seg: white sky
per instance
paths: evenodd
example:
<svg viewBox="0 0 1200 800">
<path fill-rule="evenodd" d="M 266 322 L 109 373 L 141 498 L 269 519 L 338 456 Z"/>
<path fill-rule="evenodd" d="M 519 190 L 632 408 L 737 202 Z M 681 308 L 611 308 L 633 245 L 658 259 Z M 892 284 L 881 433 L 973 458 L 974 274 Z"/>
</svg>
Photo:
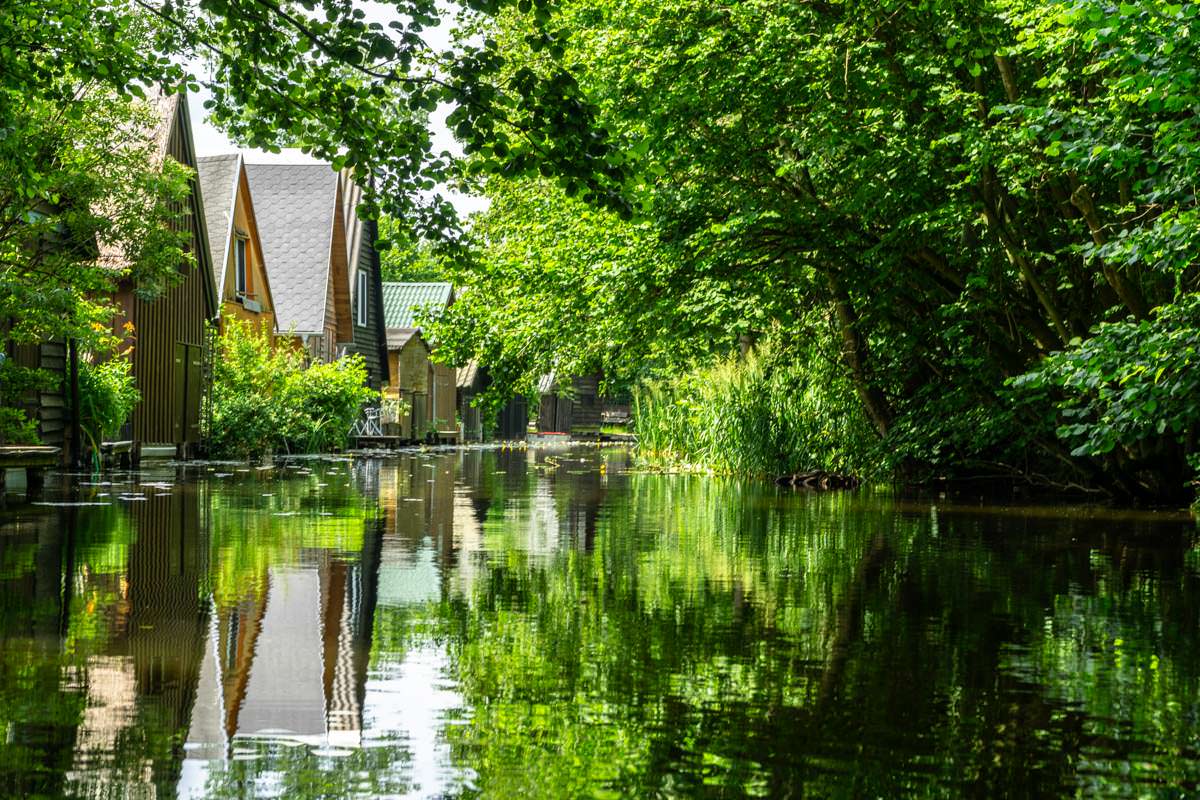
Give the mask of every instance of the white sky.
<svg viewBox="0 0 1200 800">
<path fill-rule="evenodd" d="M 203 104 L 212 95 L 203 89 L 197 93 L 190 93 L 188 98 L 197 155 L 204 156 L 228 153 L 241 149 L 250 163 L 319 163 L 315 159 L 296 150 L 287 150 L 278 154 L 250 148 L 240 148 L 223 133 L 211 124 Z M 445 150 L 457 155 L 463 154 L 461 147 L 444 122 L 451 108 L 443 104 L 431 115 L 430 126 L 433 136 L 433 149 L 435 153 Z M 463 194 L 440 186 L 440 192 L 450 200 L 464 219 L 468 214 L 487 208 L 488 200 L 480 196 Z M 443 25 L 422 31 L 426 42 L 434 49 L 441 50 L 449 48 L 451 29 L 448 23 L 453 17 L 452 10 L 446 9 L 443 13 Z M 356 2 L 366 13 L 366 20 L 384 23 L 399 18 L 394 8 L 375 2 Z M 202 64 L 192 64 L 193 70 L 203 74 Z"/>
</svg>

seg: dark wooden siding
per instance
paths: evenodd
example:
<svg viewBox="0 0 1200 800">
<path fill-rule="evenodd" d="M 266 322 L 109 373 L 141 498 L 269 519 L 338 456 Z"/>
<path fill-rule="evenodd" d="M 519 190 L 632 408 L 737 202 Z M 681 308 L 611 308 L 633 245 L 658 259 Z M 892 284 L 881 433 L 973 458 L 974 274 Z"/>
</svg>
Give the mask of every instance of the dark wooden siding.
<svg viewBox="0 0 1200 800">
<path fill-rule="evenodd" d="M 193 193 L 180 223 L 191 231 L 191 252 L 196 256 L 197 266 L 189 269 L 181 282 L 150 303 L 131 295 L 133 287 L 126 287 L 124 305 L 134 326 L 133 372 L 142 400 L 133 413 L 132 436 L 137 442 L 175 444 L 198 442 L 201 399 L 206 387 L 198 380 L 206 342 L 205 321 L 211 318 L 213 298 L 207 297 L 210 266 L 201 227 L 203 216 L 193 178 Z M 185 165 L 195 167 L 181 118 L 177 115 L 168 146 L 169 155 Z M 188 385 L 188 376 L 194 376 L 200 386 Z M 177 355 L 182 355 L 184 362 L 176 365 Z M 177 351 L 177 344 L 185 347 Z"/>
<path fill-rule="evenodd" d="M 34 345 L 20 345 L 13 348 L 14 361 L 24 367 L 39 368 L 51 374 L 55 383 L 53 388 L 29 395 L 23 402 L 24 411 L 36 421 L 38 434 L 43 444 L 63 447 L 65 452 L 68 439 L 69 412 L 66 393 L 67 349 L 63 342 L 49 341 Z"/>
<path fill-rule="evenodd" d="M 602 404 L 599 397 L 600 374 L 595 374 L 573 378 L 570 392 L 546 394 L 541 396 L 537 426 L 539 432 L 559 432 L 580 435 L 598 434 L 600 428 Z"/>
<path fill-rule="evenodd" d="M 366 273 L 368 291 L 366 324 L 359 326 L 357 317 L 358 301 L 358 280 L 352 287 L 353 341 L 349 351 L 362 355 L 367 368 L 369 385 L 378 390 L 386 380 L 386 361 L 383 354 L 386 350 L 382 320 L 381 278 L 379 268 L 379 258 L 374 246 L 376 238 L 376 223 L 371 220 L 363 220 L 356 271 Z"/>
<path fill-rule="evenodd" d="M 599 387 L 600 377 L 598 373 L 573 379 L 574 398 L 570 431 L 574 433 L 598 433 L 601 422 L 601 405 L 599 399 Z"/>
<path fill-rule="evenodd" d="M 527 402 L 524 396 L 516 395 L 510 399 L 498 414 L 495 436 L 503 440 L 516 440 L 525 438 L 528 424 L 528 413 Z"/>
</svg>

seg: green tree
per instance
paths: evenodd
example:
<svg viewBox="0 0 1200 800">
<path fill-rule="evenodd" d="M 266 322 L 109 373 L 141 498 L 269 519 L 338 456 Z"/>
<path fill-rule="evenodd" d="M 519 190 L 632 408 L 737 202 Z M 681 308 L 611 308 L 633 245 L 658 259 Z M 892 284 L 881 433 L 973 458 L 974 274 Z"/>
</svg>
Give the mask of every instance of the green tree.
<svg viewBox="0 0 1200 800">
<path fill-rule="evenodd" d="M 772 327 L 824 337 L 871 424 L 895 462 L 920 473 L 1000 471 L 1103 486 L 1121 494 L 1177 497 L 1194 425 L 1179 434 L 1149 424 L 1108 452 L 1082 451 L 1061 437 L 1054 392 L 1010 382 L 1051 354 L 1083 347 L 1101 325 L 1150 320 L 1197 289 L 1194 182 L 1200 125 L 1191 110 L 1197 84 L 1196 7 L 1170 3 L 903 2 L 828 4 L 740 2 L 717 8 L 691 0 L 646 0 L 630 3 L 564 2 L 548 27 L 565 50 L 562 59 L 546 58 L 525 18 L 503 14 L 492 32 L 505 46 L 508 75 L 544 74 L 565 64 L 598 111 L 599 122 L 637 156 L 630 196 L 640 210 L 656 265 L 668 265 L 647 283 L 649 302 L 610 290 L 629 339 L 727 353 L 740 326 L 752 333 Z M 521 200 L 527 219 L 553 218 L 554 229 L 526 258 L 544 260 L 580 231 L 570 221 L 572 182 L 555 176 L 557 213 L 544 212 L 544 195 Z M 610 321 L 584 317 L 579 330 L 562 329 L 556 347 L 567 351 L 608 329 Z M 545 288 L 560 297 L 553 309 L 567 309 L 579 283 Z M 708 297 L 717 286 L 721 302 L 691 304 L 692 296 Z M 503 199 L 510 189 L 490 182 L 487 189 Z M 487 286 L 496 271 L 483 268 L 477 280 Z M 647 313 L 660 297 L 669 314 Z M 502 207 L 487 218 L 521 216 Z M 678 316 L 698 326 L 690 339 Z M 607 231 L 598 226 L 587 241 L 600 241 Z"/>
<path fill-rule="evenodd" d="M 112 354 L 118 342 L 111 325 L 115 312 L 111 298 L 119 285 L 128 281 L 142 297 L 152 298 L 181 278 L 181 267 L 192 263 L 185 226 L 179 225 L 181 204 L 189 189 L 190 171 L 169 158 L 164 160 L 154 135 L 163 123 L 151 101 L 120 96 L 100 85 L 79 86 L 68 106 L 28 97 L 20 113 L 11 116 L 0 142 L 0 352 L 11 353 L 12 346 L 52 339 L 74 339 L 80 350 L 100 360 Z M 30 440 L 34 432 L 16 406 L 27 389 L 46 388 L 52 378 L 7 359 L 0 364 L 4 387 L 0 394 L 0 439 Z"/>
</svg>

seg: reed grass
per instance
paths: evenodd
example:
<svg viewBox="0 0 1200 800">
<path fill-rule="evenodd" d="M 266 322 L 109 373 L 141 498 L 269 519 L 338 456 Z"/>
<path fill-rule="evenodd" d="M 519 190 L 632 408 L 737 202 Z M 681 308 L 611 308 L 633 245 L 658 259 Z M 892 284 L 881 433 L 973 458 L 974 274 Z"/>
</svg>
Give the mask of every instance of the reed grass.
<svg viewBox="0 0 1200 800">
<path fill-rule="evenodd" d="M 832 365 L 818 358 L 800 360 L 768 342 L 745 357 L 729 356 L 669 379 L 645 382 L 634 394 L 633 425 L 638 438 L 638 454 L 647 465 L 749 475 L 776 475 L 815 469 L 862 474 L 870 460 L 870 451 L 876 442 L 849 386 Z"/>
</svg>

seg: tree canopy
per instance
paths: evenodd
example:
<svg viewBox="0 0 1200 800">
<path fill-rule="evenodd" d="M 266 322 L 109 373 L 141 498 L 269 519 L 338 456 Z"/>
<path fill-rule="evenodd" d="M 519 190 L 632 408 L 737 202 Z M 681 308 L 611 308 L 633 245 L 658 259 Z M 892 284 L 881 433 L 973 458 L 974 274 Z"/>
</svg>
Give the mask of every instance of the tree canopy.
<svg viewBox="0 0 1200 800">
<path fill-rule="evenodd" d="M 475 284 L 530 288 L 544 305 L 525 329 L 507 330 L 499 288 L 468 325 L 478 350 L 495 355 L 497 331 L 506 331 L 509 360 L 519 363 L 539 334 L 551 335 L 563 360 L 590 341 L 639 354 L 652 350 L 728 352 L 742 333 L 829 342 L 860 405 L 897 466 L 1054 474 L 1061 483 L 1100 484 L 1121 493 L 1160 496 L 1182 491 L 1200 411 L 1184 377 L 1194 357 L 1185 347 L 1197 325 L 1189 297 L 1196 288 L 1197 54 L 1195 6 L 1157 2 L 794 3 L 740 2 L 719 7 L 690 0 L 641 0 L 629 3 L 564 2 L 544 29 L 563 43 L 563 59 L 550 61 L 531 41 L 527 19 L 502 13 L 495 29 L 512 75 L 569 68 L 606 129 L 636 157 L 629 192 L 651 257 L 621 259 L 640 294 L 627 294 L 625 279 L 605 280 L 590 253 L 622 229 L 603 219 L 591 225 L 573 207 L 569 180 L 550 185 L 492 179 L 487 190 L 498 201 L 478 226 L 484 266 Z M 522 242 L 527 264 L 552 263 L 572 249 L 579 280 L 557 282 L 513 268 L 513 242 Z M 594 318 L 578 311 L 587 277 L 603 283 L 606 301 Z"/>
</svg>

